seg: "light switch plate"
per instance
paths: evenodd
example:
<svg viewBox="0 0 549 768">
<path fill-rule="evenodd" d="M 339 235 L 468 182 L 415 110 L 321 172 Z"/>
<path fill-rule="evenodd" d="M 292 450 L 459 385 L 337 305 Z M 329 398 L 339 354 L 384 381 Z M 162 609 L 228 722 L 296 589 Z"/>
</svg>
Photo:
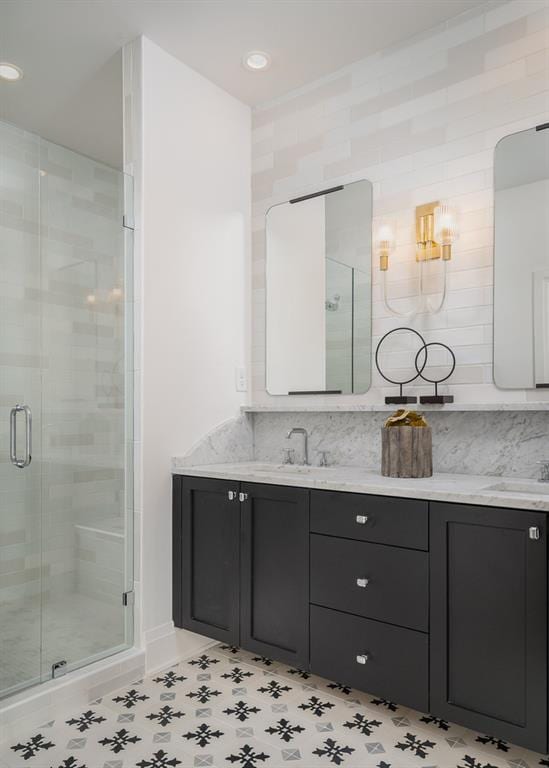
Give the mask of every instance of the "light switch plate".
<svg viewBox="0 0 549 768">
<path fill-rule="evenodd" d="M 238 367 L 235 369 L 236 391 L 241 392 L 247 392 L 247 382 L 246 367 Z"/>
</svg>

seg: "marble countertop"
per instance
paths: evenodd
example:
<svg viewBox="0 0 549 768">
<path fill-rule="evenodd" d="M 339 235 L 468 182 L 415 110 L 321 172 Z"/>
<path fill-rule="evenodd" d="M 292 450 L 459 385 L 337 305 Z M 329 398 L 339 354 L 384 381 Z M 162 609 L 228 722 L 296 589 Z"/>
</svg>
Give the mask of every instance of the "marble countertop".
<svg viewBox="0 0 549 768">
<path fill-rule="evenodd" d="M 191 466 L 185 464 L 185 460 L 177 457 L 172 460 L 172 473 L 199 477 L 203 477 L 327 490 L 334 490 L 430 500 L 455 502 L 549 512 L 549 484 L 543 484 L 534 480 L 518 478 L 439 473 L 430 478 L 414 479 L 388 478 L 375 471 L 358 467 L 333 466 L 329 467 L 306 467 L 299 465 L 281 465 L 256 462 L 233 463 Z"/>
</svg>

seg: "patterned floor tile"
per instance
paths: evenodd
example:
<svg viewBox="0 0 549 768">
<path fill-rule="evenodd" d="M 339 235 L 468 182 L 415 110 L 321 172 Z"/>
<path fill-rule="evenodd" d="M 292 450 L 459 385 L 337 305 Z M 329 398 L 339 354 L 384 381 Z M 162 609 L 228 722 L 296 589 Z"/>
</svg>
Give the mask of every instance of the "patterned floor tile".
<svg viewBox="0 0 549 768">
<path fill-rule="evenodd" d="M 442 720 L 295 669 L 248 652 L 221 645 L 184 660 L 174 666 L 129 685 L 78 711 L 33 730 L 13 743 L 0 745 L 0 765 L 12 768 L 224 768 L 262 768 L 341 766 L 345 768 L 536 768 L 549 765 L 548 758 Z"/>
<path fill-rule="evenodd" d="M 253 665 L 271 672 L 277 671 L 287 666 L 282 663 L 261 655 L 240 649 L 235 649 L 235 646 L 221 645 L 216 647 L 217 652 L 232 660 L 236 659 L 239 661 Z"/>
<path fill-rule="evenodd" d="M 113 760 L 128 762 L 128 754 L 137 759 L 140 753 L 139 746 L 143 739 L 143 733 L 148 732 L 142 723 L 125 720 L 121 723 L 116 713 L 99 705 L 90 705 L 90 707 L 38 729 L 14 743 L 3 747 L 1 754 L 6 763 L 14 768 L 22 766 L 33 766 L 33 768 L 79 768 L 83 766 L 95 768 Z"/>
</svg>

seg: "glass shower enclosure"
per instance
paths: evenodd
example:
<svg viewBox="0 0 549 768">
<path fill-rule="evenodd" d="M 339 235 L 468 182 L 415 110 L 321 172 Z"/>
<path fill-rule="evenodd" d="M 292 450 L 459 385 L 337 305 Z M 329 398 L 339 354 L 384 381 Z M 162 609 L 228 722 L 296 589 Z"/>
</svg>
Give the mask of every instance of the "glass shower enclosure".
<svg viewBox="0 0 549 768">
<path fill-rule="evenodd" d="M 133 428 L 132 229 L 128 214 L 132 181 L 121 172 L 6 123 L 0 122 L 0 697 L 63 674 L 133 645 L 132 584 Z"/>
</svg>

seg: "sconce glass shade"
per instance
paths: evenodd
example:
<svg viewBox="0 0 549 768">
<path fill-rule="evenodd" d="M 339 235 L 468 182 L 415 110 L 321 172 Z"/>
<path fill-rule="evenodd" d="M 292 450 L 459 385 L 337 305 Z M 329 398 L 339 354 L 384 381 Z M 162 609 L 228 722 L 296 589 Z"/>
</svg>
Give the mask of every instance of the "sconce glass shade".
<svg viewBox="0 0 549 768">
<path fill-rule="evenodd" d="M 435 222 L 435 241 L 440 244 L 442 251 L 442 258 L 447 261 L 451 259 L 451 246 L 458 237 L 457 214 L 454 208 L 446 204 L 441 204 L 435 208 L 434 216 Z"/>
<path fill-rule="evenodd" d="M 377 230 L 375 241 L 375 247 L 376 251 L 379 255 L 380 261 L 380 271 L 387 271 L 389 264 L 389 255 L 394 251 L 395 243 L 394 227 L 390 222 L 382 221 Z"/>
<path fill-rule="evenodd" d="M 391 305 L 388 295 L 388 279 L 389 255 L 395 248 L 394 228 L 387 221 L 380 222 L 376 231 L 375 246 L 380 258 L 380 270 L 383 274 L 382 287 L 385 306 L 391 314 L 401 317 L 411 317 L 420 312 L 435 314 L 441 311 L 446 299 L 448 264 L 452 255 L 452 245 L 458 237 L 457 214 L 455 209 L 446 203 L 434 201 L 415 207 L 415 257 L 418 264 L 418 296 L 414 308 L 404 312 Z M 428 262 L 443 259 L 442 281 L 439 300 L 434 301 L 429 297 L 426 282 L 426 272 Z"/>
</svg>

